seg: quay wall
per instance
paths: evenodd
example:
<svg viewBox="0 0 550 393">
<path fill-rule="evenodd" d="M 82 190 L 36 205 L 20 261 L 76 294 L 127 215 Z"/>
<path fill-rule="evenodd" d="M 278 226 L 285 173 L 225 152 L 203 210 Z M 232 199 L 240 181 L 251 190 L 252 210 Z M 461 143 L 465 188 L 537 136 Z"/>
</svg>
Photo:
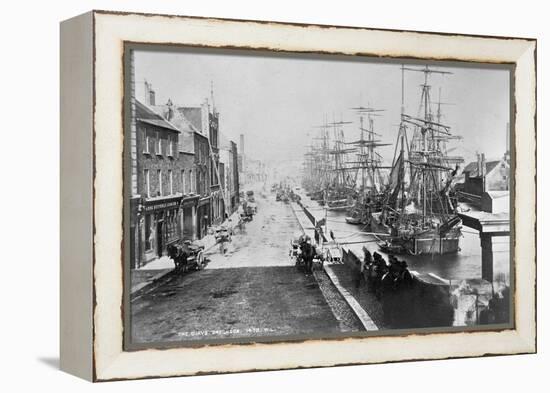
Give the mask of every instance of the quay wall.
<svg viewBox="0 0 550 393">
<path fill-rule="evenodd" d="M 406 327 L 464 326 L 485 323 L 483 315 L 488 313 L 491 300 L 494 296 L 495 288 L 487 281 L 480 279 L 456 280 L 447 280 L 432 273 L 422 274 L 410 269 L 413 280 L 413 284 L 409 290 L 398 292 L 390 296 L 382 297 L 380 301 L 383 308 L 388 315 L 397 310 L 397 314 L 402 316 L 402 320 L 392 322 L 399 327 L 400 323 L 407 325 Z M 366 279 L 365 272 L 361 273 L 363 258 L 357 251 L 345 246 L 341 246 L 343 263 L 350 269 L 358 274 L 363 274 L 361 285 L 366 286 Z M 314 227 L 323 217 L 317 217 L 309 211 L 308 207 L 299 201 L 297 202 Z M 497 288 L 496 292 L 509 290 L 509 288 Z"/>
<path fill-rule="evenodd" d="M 451 290 L 449 285 L 437 277 L 410 272 L 414 280 L 410 287 L 396 289 L 390 292 L 383 293 L 380 300 L 386 322 L 394 328 L 408 328 L 452 326 L 454 319 L 454 308 L 451 302 Z M 375 288 L 369 288 L 367 277 L 367 272 L 361 269 L 363 262 L 353 251 L 342 247 L 342 257 L 344 264 L 358 274 L 363 276 L 361 282 L 367 291 Z"/>
</svg>

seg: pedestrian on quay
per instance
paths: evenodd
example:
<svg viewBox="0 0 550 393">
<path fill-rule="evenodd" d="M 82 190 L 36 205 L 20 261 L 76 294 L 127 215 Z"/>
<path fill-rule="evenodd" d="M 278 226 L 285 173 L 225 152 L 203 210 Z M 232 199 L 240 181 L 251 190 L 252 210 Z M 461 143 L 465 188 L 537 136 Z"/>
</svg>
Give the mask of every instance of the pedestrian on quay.
<svg viewBox="0 0 550 393">
<path fill-rule="evenodd" d="M 366 261 L 364 258 L 363 260 L 359 259 L 357 265 L 355 280 L 355 288 L 358 289 L 360 288 L 362 282 L 365 280 L 364 275 L 366 263 Z"/>
<path fill-rule="evenodd" d="M 313 252 L 314 250 L 309 236 L 305 235 L 301 243 L 301 249 L 302 257 L 304 265 L 304 270 L 306 274 L 310 274 L 312 272 Z"/>
</svg>

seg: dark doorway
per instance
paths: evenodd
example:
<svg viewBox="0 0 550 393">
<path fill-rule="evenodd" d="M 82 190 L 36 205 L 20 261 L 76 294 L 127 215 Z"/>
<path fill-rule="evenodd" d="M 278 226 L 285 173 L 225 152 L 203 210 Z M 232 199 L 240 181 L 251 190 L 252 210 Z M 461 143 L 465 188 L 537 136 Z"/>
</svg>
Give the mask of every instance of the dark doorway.
<svg viewBox="0 0 550 393">
<path fill-rule="evenodd" d="M 158 221 L 157 224 L 157 253 L 159 257 L 162 257 L 163 251 L 163 233 L 162 229 L 163 221 Z"/>
<path fill-rule="evenodd" d="M 198 207 L 197 211 L 196 220 L 197 234 L 197 238 L 200 239 L 202 238 L 202 222 L 201 217 L 202 211 L 202 207 Z"/>
</svg>

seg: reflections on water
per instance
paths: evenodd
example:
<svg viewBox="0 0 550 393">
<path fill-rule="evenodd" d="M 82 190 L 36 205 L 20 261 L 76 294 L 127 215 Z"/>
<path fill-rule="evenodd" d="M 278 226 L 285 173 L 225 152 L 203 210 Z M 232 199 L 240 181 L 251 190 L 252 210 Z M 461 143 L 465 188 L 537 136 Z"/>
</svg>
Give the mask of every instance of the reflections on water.
<svg viewBox="0 0 550 393">
<path fill-rule="evenodd" d="M 460 252 L 451 254 L 415 256 L 407 255 L 399 255 L 398 258 L 406 261 L 410 270 L 414 270 L 420 273 L 433 273 L 444 279 L 455 280 L 481 278 L 481 250 L 479 233 L 473 229 L 463 226 L 462 231 L 463 236 L 460 240 Z M 376 251 L 384 256 L 388 255 L 379 249 L 376 236 L 361 232 L 361 225 L 352 225 L 345 222 L 346 213 L 326 211 L 328 231 L 332 229 L 338 242 L 343 243 L 367 242 L 362 244 L 348 244 L 349 248 L 361 255 L 361 249 L 364 244 L 372 252 Z M 510 237 L 493 237 L 493 249 L 494 273 L 495 281 L 504 281 L 509 284 L 510 264 Z M 310 207 L 316 217 L 321 217 L 325 215 L 325 210 L 315 202 L 307 199 L 304 204 Z"/>
</svg>

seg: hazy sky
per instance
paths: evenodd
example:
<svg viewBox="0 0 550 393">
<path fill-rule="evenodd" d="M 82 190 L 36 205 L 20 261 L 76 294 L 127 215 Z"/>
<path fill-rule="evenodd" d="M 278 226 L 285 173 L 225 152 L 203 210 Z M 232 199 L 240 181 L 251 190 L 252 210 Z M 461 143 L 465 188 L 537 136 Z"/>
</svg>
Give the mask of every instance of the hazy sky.
<svg viewBox="0 0 550 393">
<path fill-rule="evenodd" d="M 228 50 L 213 53 L 200 49 L 186 52 L 135 51 L 135 83 L 151 82 L 155 91 L 157 104 L 165 104 L 169 98 L 177 105 L 197 105 L 210 95 L 210 83 L 213 82 L 215 103 L 220 115 L 220 131 L 238 144 L 239 134 L 244 134 L 246 154 L 258 158 L 281 161 L 302 158 L 303 148 L 318 131 L 313 127 L 322 124 L 324 117 L 356 122 L 345 129 L 350 141 L 357 138 L 358 116 L 349 108 L 368 105 L 387 110 L 375 119 L 375 128 L 385 142 L 394 143 L 397 135 L 401 102 L 401 63 L 386 64 L 366 59 L 325 57 L 308 58 L 284 55 L 263 55 L 258 52 L 238 53 Z M 434 65 L 432 68 L 453 72 L 453 75 L 432 75 L 429 82 L 432 86 L 432 101 L 438 101 L 441 87 L 441 101 L 452 104 L 442 106 L 444 116 L 442 122 L 451 126 L 453 134 L 462 135 L 464 139 L 452 145 L 458 147 L 451 153 L 464 155 L 467 162 L 474 159 L 476 151 L 484 152 L 488 158 L 501 158 L 506 148 L 506 126 L 509 121 L 510 103 L 509 71 L 500 69 L 443 67 Z M 416 117 L 418 111 L 423 73 L 405 72 L 405 112 Z M 391 161 L 394 147 L 386 147 L 380 151 L 386 160 Z M 409 65 L 417 68 L 422 65 Z"/>
</svg>

